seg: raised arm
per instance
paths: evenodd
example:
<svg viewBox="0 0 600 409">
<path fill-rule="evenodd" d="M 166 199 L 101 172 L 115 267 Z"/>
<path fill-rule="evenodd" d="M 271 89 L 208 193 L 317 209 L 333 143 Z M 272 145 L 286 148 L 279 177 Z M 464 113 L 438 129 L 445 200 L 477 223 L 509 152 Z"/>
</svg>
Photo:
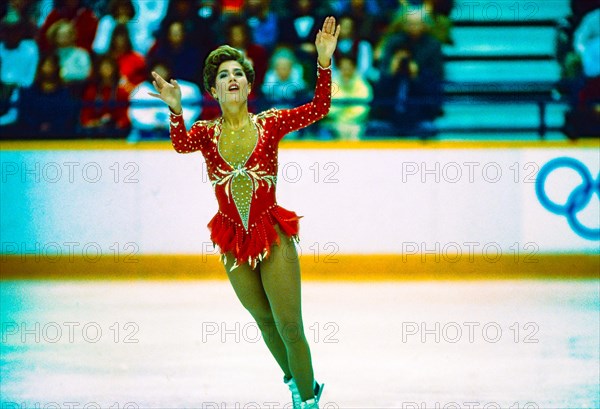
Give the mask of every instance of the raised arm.
<svg viewBox="0 0 600 409">
<path fill-rule="evenodd" d="M 148 94 L 161 100 L 168 105 L 170 113 L 170 133 L 171 141 L 176 152 L 181 153 L 190 153 L 201 149 L 201 142 L 205 129 L 199 122 L 194 123 L 188 133 L 183 117 L 183 113 L 181 101 L 181 90 L 179 85 L 176 80 L 172 79 L 168 82 L 155 72 L 151 72 L 154 78 L 153 85 L 159 94 L 149 92 Z"/>
<path fill-rule="evenodd" d="M 189 131 L 187 131 L 182 113 L 176 115 L 169 107 L 170 113 L 170 136 L 173 147 L 179 153 L 190 153 L 201 149 L 201 145 L 202 137 L 206 131 L 205 127 L 201 126 L 199 122 L 194 123 Z"/>
<path fill-rule="evenodd" d="M 322 29 L 317 33 L 315 43 L 318 55 L 317 66 L 317 79 L 314 97 L 311 101 L 297 108 L 278 110 L 278 131 L 279 141 L 286 134 L 305 127 L 323 118 L 329 111 L 331 103 L 331 57 L 335 50 L 340 30 L 340 26 L 336 26 L 335 17 L 327 17 L 324 22 Z"/>
</svg>

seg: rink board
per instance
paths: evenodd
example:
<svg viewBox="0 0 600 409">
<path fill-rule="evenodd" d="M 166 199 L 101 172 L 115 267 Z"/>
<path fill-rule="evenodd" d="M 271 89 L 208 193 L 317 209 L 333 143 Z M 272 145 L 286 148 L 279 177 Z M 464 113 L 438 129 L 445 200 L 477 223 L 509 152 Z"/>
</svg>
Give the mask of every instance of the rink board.
<svg viewBox="0 0 600 409">
<path fill-rule="evenodd" d="M 278 204 L 303 216 L 300 222 L 300 243 L 297 248 L 305 278 L 330 280 L 431 279 L 542 277 L 598 277 L 598 238 L 599 206 L 597 188 L 600 163 L 598 141 L 573 142 L 420 142 L 416 141 L 308 142 L 281 142 L 277 191 Z M 133 144 L 121 141 L 2 142 L 1 153 L 1 261 L 3 279 L 12 278 L 226 278 L 206 226 L 218 208 L 201 153 L 177 154 L 168 141 Z M 542 192 L 545 202 L 540 198 L 539 175 L 545 172 Z M 561 159 L 564 165 L 547 168 Z"/>
</svg>

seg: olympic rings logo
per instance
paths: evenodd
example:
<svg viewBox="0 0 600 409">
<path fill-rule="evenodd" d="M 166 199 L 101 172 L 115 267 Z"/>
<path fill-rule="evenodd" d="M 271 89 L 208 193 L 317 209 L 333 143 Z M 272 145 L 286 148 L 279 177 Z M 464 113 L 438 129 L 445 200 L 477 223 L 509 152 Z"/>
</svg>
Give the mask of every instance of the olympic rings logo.
<svg viewBox="0 0 600 409">
<path fill-rule="evenodd" d="M 569 225 L 575 233 L 584 238 L 590 240 L 600 240 L 600 228 L 593 229 L 583 225 L 577 218 L 577 213 L 587 206 L 595 191 L 600 198 L 600 175 L 594 180 L 590 170 L 582 163 L 575 159 L 567 157 L 559 157 L 548 162 L 539 171 L 535 186 L 536 194 L 541 204 L 548 210 L 556 214 L 566 216 Z M 550 200 L 547 195 L 545 189 L 545 183 L 548 176 L 555 170 L 564 167 L 573 169 L 582 177 L 583 182 L 570 193 L 565 204 L 558 204 Z"/>
</svg>

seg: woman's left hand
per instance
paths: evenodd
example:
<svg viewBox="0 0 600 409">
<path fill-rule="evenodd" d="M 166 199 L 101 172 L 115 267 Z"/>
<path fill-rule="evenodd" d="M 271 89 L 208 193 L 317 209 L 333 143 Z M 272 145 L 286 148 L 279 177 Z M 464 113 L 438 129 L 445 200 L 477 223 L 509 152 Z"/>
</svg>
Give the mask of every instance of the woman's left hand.
<svg viewBox="0 0 600 409">
<path fill-rule="evenodd" d="M 336 26 L 335 18 L 331 16 L 325 19 L 322 29 L 317 33 L 315 43 L 317 50 L 318 56 L 320 60 L 329 60 L 335 50 L 337 44 L 337 40 L 340 32 L 340 25 Z"/>
</svg>

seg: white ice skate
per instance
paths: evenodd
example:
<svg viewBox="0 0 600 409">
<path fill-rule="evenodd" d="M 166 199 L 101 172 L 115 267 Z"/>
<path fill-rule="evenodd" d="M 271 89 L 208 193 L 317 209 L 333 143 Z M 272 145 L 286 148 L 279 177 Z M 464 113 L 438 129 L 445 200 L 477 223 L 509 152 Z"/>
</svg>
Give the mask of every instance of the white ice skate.
<svg viewBox="0 0 600 409">
<path fill-rule="evenodd" d="M 289 378 L 289 379 L 284 376 L 284 383 L 288 386 L 292 396 L 293 409 L 299 409 L 301 405 L 301 397 L 299 391 L 295 382 L 294 378 Z"/>
<path fill-rule="evenodd" d="M 318 384 L 315 379 L 314 384 L 314 391 L 315 397 L 308 400 L 304 402 L 302 402 L 300 394 L 296 384 L 294 378 L 287 379 L 284 375 L 284 382 L 289 388 L 292 395 L 292 401 L 294 409 L 318 409 L 318 403 L 323 390 L 324 384 Z M 314 406 L 305 406 L 308 404 Z"/>
</svg>

